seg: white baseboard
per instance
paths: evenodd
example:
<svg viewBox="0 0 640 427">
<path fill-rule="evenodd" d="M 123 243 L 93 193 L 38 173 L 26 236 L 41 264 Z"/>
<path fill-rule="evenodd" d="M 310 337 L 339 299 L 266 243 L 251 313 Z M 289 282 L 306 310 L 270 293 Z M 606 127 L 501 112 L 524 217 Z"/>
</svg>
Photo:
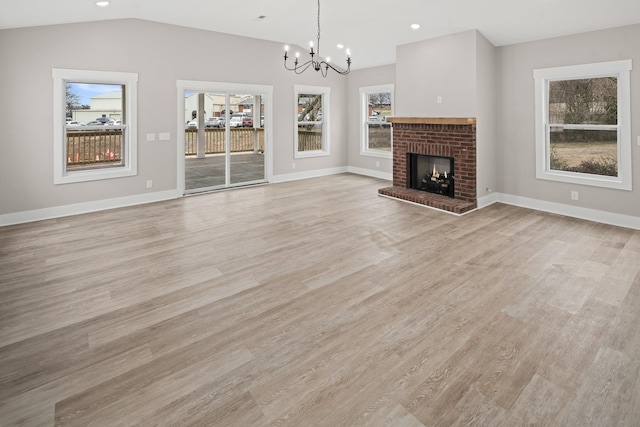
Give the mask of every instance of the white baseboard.
<svg viewBox="0 0 640 427">
<path fill-rule="evenodd" d="M 498 202 L 499 194 L 500 193 L 491 193 L 488 195 L 484 196 L 477 199 L 477 208 L 480 209 L 489 206 L 494 203 Z"/>
<path fill-rule="evenodd" d="M 176 190 L 167 191 L 88 202 L 0 215 L 0 226 L 5 226 L 68 216 L 173 199 L 182 197 Z M 586 208 L 501 193 L 493 193 L 478 199 L 478 210 L 497 202 L 582 219 L 633 229 L 640 230 L 640 217 L 619 214 Z M 331 175 L 348 172 L 383 179 L 391 180 L 390 174 L 365 169 L 349 167 L 334 168 L 274 176 L 271 182 L 276 183 Z"/>
<path fill-rule="evenodd" d="M 155 192 L 147 194 L 108 199 L 82 203 L 60 206 L 0 215 L 0 226 L 4 226 L 50 219 L 81 214 L 117 208 L 142 204 L 173 199 L 177 198 L 181 196 L 176 190 L 169 190 L 171 191 Z"/>
<path fill-rule="evenodd" d="M 63 217 L 111 209 L 167 200 L 178 198 L 182 196 L 176 189 L 171 191 L 157 192 L 147 194 L 108 199 L 68 205 L 33 210 L 0 215 L 0 227 L 10 225 Z M 348 172 L 347 167 L 333 168 L 273 176 L 271 182 L 276 183 L 318 177 Z"/>
<path fill-rule="evenodd" d="M 348 167 L 337 167 L 333 168 L 314 170 L 310 171 L 293 173 L 277 175 L 273 175 L 270 181 L 272 183 L 278 183 L 297 180 L 304 179 L 313 178 L 331 175 L 348 172 Z"/>
<path fill-rule="evenodd" d="M 493 193 L 497 198 L 497 202 L 557 214 L 611 225 L 640 230 L 640 217 L 619 214 L 558 203 L 523 197 L 500 193 Z"/>
<path fill-rule="evenodd" d="M 356 174 L 361 175 L 377 178 L 385 180 L 392 181 L 393 178 L 392 173 L 375 170 L 361 168 L 349 166 L 347 169 L 348 172 Z"/>
</svg>

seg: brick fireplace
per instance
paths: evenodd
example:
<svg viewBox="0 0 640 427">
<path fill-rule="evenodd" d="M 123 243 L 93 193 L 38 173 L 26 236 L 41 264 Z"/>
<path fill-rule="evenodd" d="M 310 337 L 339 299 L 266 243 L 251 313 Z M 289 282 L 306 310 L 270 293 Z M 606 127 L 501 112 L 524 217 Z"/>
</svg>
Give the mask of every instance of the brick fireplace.
<svg viewBox="0 0 640 427">
<path fill-rule="evenodd" d="M 459 214 L 474 210 L 477 206 L 476 171 L 476 118 L 407 118 L 395 117 L 387 119 L 393 125 L 393 186 L 380 189 L 379 194 Z M 453 198 L 410 188 L 410 154 L 450 157 L 454 159 L 455 169 L 455 189 Z"/>
</svg>

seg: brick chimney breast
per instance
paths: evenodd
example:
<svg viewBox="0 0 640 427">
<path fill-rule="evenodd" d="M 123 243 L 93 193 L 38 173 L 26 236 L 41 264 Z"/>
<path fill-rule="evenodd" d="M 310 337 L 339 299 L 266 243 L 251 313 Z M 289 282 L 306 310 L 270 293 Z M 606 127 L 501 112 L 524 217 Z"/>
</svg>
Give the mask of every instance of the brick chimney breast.
<svg viewBox="0 0 640 427">
<path fill-rule="evenodd" d="M 392 123 L 393 134 L 393 187 L 384 188 L 379 190 L 379 194 L 460 214 L 470 211 L 477 207 L 476 169 L 476 118 L 446 118 L 394 117 L 387 120 Z M 409 176 L 409 157 L 410 153 L 436 156 L 453 157 L 455 164 L 455 193 L 453 199 L 440 195 L 428 193 L 410 188 Z"/>
</svg>

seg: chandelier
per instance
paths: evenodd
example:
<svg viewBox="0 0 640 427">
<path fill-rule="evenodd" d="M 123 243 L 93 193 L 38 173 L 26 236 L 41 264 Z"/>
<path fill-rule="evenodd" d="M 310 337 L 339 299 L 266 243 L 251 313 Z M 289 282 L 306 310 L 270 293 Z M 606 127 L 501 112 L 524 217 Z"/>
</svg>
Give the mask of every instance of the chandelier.
<svg viewBox="0 0 640 427">
<path fill-rule="evenodd" d="M 349 49 L 346 50 L 347 56 L 347 68 L 344 70 L 334 67 L 330 62 L 330 57 L 323 60 L 320 54 L 320 0 L 318 0 L 317 15 L 318 28 L 317 39 L 317 50 L 315 53 L 313 41 L 310 42 L 310 53 L 311 59 L 301 65 L 299 62 L 299 52 L 296 53 L 293 67 L 290 67 L 287 62 L 288 58 L 288 52 L 289 46 L 285 46 L 284 61 L 284 65 L 287 70 L 293 71 L 297 74 L 301 74 L 310 67 L 317 71 L 320 71 L 325 78 L 329 69 L 330 69 L 342 75 L 347 75 L 350 71 L 351 59 Z"/>
</svg>

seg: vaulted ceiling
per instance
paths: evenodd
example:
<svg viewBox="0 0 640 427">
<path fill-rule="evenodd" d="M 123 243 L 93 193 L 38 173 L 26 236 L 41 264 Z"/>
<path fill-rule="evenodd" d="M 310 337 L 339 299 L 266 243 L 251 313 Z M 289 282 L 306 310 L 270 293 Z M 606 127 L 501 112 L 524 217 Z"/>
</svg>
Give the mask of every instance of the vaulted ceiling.
<svg viewBox="0 0 640 427">
<path fill-rule="evenodd" d="M 640 0 L 388 0 L 321 0 L 321 52 L 323 56 L 331 56 L 334 62 L 341 64 L 345 54 L 335 46 L 340 43 L 351 50 L 354 69 L 386 64 L 395 62 L 395 49 L 398 45 L 473 29 L 477 29 L 494 45 L 499 46 L 600 29 L 640 23 Z M 305 46 L 317 37 L 317 0 L 244 0 L 240 1 L 188 0 L 111 0 L 109 7 L 97 7 L 94 0 L 2 0 L 3 5 L 0 15 L 0 29 L 126 18 L 136 18 L 280 42 L 286 44 Z M 410 24 L 419 24 L 421 29 L 411 30 Z"/>
</svg>

